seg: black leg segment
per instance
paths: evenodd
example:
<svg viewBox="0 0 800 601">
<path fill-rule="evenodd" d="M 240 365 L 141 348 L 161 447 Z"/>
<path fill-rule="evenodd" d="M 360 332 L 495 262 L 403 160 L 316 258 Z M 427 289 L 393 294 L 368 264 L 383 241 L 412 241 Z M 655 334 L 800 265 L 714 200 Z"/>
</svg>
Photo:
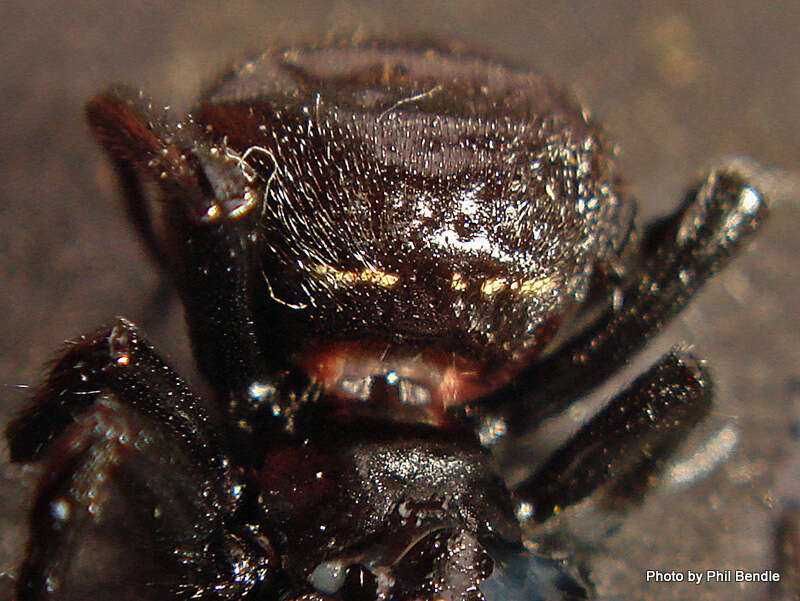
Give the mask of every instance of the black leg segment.
<svg viewBox="0 0 800 601">
<path fill-rule="evenodd" d="M 668 354 L 617 397 L 558 450 L 528 479 L 519 485 L 514 492 L 519 503 L 527 503 L 527 510 L 536 521 L 543 521 L 564 508 L 581 500 L 603 486 L 613 487 L 619 494 L 638 497 L 642 490 L 623 490 L 628 483 L 646 487 L 649 475 L 657 471 L 671 450 L 709 410 L 711 405 L 711 383 L 703 367 L 690 353 L 676 349 Z"/>
<path fill-rule="evenodd" d="M 222 459 L 213 452 L 218 441 L 205 411 L 186 385 L 141 336 L 136 326 L 123 318 L 110 327 L 104 328 L 69 343 L 66 351 L 54 363 L 45 382 L 40 386 L 28 407 L 12 421 L 7 430 L 12 461 L 27 462 L 41 459 L 52 442 L 85 412 L 91 409 L 104 393 L 113 392 L 120 402 L 165 425 L 189 448 L 198 461 L 217 474 L 221 483 L 226 478 Z"/>
<path fill-rule="evenodd" d="M 171 123 L 164 111 L 155 111 L 152 105 L 133 90 L 116 87 L 94 99 L 87 107 L 87 116 L 93 131 L 112 159 L 120 177 L 128 210 L 149 251 L 177 287 L 184 304 L 199 367 L 225 403 L 227 395 L 246 398 L 247 386 L 264 374 L 262 351 L 256 338 L 250 289 L 254 282 L 263 287 L 259 258 L 258 221 L 260 217 L 265 183 L 261 173 L 227 147 L 206 142 L 193 125 Z"/>
</svg>

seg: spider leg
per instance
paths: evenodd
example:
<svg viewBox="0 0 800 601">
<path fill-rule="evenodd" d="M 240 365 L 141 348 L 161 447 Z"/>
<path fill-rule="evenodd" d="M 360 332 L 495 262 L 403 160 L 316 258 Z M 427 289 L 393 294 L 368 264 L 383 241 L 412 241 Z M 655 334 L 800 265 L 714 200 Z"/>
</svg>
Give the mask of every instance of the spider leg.
<svg viewBox="0 0 800 601">
<path fill-rule="evenodd" d="M 191 122 L 176 124 L 170 122 L 165 111 L 159 111 L 133 90 L 117 87 L 93 99 L 87 106 L 87 115 L 91 128 L 110 156 L 121 181 L 128 213 L 149 251 L 177 287 L 183 302 L 199 367 L 221 397 L 228 393 L 246 397 L 247 388 L 264 373 L 262 348 L 256 337 L 250 290 L 253 278 L 261 278 L 257 229 L 263 182 L 257 172 L 223 145 L 214 144 Z"/>
<path fill-rule="evenodd" d="M 562 509 L 583 499 L 602 486 L 613 487 L 613 492 L 623 496 L 640 495 L 645 491 L 636 487 L 647 486 L 649 476 L 659 469 L 670 452 L 701 418 L 707 414 L 711 405 L 711 383 L 704 369 L 692 355 L 679 349 L 674 349 L 614 399 L 549 458 L 534 474 L 516 487 L 514 491 L 524 514 L 531 514 L 536 521 L 543 521 Z"/>
<path fill-rule="evenodd" d="M 242 491 L 203 408 L 176 374 L 161 360 L 130 323 L 121 319 L 111 327 L 75 341 L 55 364 L 29 406 L 7 429 L 13 461 L 47 460 L 31 516 L 31 537 L 17 587 L 20 600 L 65 599 L 62 588 L 81 586 L 72 571 L 89 526 L 103 524 L 103 531 L 127 514 L 136 516 L 132 523 L 121 525 L 121 539 L 131 555 L 151 552 L 163 560 L 152 567 L 150 590 L 135 593 L 146 598 L 173 598 L 182 591 L 195 598 L 235 598 L 265 577 L 270 558 L 265 541 L 258 552 L 255 533 L 228 532 L 224 520 L 236 510 Z M 125 560 L 136 571 L 141 560 Z M 138 579 L 117 583 L 122 589 Z"/>
<path fill-rule="evenodd" d="M 714 171 L 700 184 L 691 190 L 677 212 L 653 225 L 647 231 L 642 246 L 641 268 L 624 291 L 620 306 L 609 308 L 584 330 L 553 353 L 524 371 L 515 384 L 482 401 L 483 406 L 475 408 L 478 414 L 506 418 L 511 430 L 518 433 L 561 411 L 574 400 L 600 384 L 680 312 L 707 279 L 721 269 L 761 224 L 767 213 L 766 202 L 753 187 L 736 174 L 723 171 Z"/>
<path fill-rule="evenodd" d="M 84 412 L 91 408 L 102 393 L 112 390 L 120 401 L 159 422 L 165 424 L 191 448 L 193 454 L 223 481 L 225 472 L 223 459 L 214 455 L 215 435 L 205 411 L 183 382 L 142 337 L 134 324 L 121 317 L 112 325 L 70 342 L 65 352 L 54 362 L 44 383 L 40 386 L 29 405 L 11 422 L 7 430 L 13 462 L 29 462 L 41 459 L 50 444 Z"/>
</svg>

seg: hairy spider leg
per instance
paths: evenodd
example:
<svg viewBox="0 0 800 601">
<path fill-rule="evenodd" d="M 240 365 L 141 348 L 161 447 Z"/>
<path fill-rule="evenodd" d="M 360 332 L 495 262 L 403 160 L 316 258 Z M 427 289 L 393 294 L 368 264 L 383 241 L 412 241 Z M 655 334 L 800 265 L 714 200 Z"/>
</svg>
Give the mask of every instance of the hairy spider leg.
<svg viewBox="0 0 800 601">
<path fill-rule="evenodd" d="M 220 483 L 227 482 L 223 458 L 214 455 L 216 438 L 205 410 L 183 382 L 142 337 L 135 325 L 120 317 L 114 324 L 70 342 L 65 351 L 53 364 L 44 383 L 39 387 L 30 403 L 10 424 L 7 430 L 13 462 L 30 462 L 42 459 L 51 443 L 96 403 L 101 394 L 112 391 L 119 400 L 160 423 L 166 424 L 187 446 L 200 465 L 206 465 L 209 472 L 216 472 Z"/>
<path fill-rule="evenodd" d="M 53 367 L 28 408 L 10 424 L 7 432 L 13 461 L 47 460 L 30 520 L 32 534 L 18 583 L 19 600 L 64 599 L 61 587 L 74 557 L 75 545 L 87 526 L 121 502 L 136 514 L 138 525 L 145 524 L 153 538 L 146 543 L 158 547 L 186 573 L 221 574 L 222 582 L 208 578 L 206 585 L 183 585 L 175 579 L 163 593 L 170 598 L 237 598 L 265 577 L 270 559 L 267 546 L 254 532 L 234 533 L 225 530 L 225 518 L 236 509 L 242 488 L 229 468 L 229 460 L 217 450 L 221 445 L 203 408 L 176 374 L 141 337 L 133 324 L 121 319 L 112 326 L 73 342 Z M 116 496 L 109 499 L 109 483 L 113 483 Z M 163 577 L 171 572 L 164 566 Z M 257 543 L 261 551 L 250 549 Z"/>
<path fill-rule="evenodd" d="M 477 415 L 505 418 L 511 434 L 523 434 L 546 418 L 561 412 L 572 402 L 604 381 L 681 311 L 703 284 L 726 264 L 759 227 L 767 215 L 767 204 L 763 197 L 739 175 L 725 171 L 712 171 L 705 180 L 691 190 L 677 212 L 647 229 L 642 245 L 639 271 L 624 291 L 621 306 L 609 308 L 584 330 L 544 359 L 533 364 L 522 373 L 514 384 L 477 403 L 473 408 Z"/>
<path fill-rule="evenodd" d="M 127 207 L 134 223 L 149 250 L 177 288 L 183 302 L 198 365 L 224 403 L 249 398 L 248 388 L 265 373 L 262 347 L 256 337 L 254 311 L 251 305 L 253 277 L 262 278 L 258 265 L 259 239 L 256 232 L 263 192 L 261 176 L 223 146 L 207 143 L 201 131 L 191 122 L 171 124 L 163 111 L 158 111 L 138 93 L 120 86 L 98 96 L 87 105 L 87 116 L 92 130 L 114 162 L 122 183 Z"/>
<path fill-rule="evenodd" d="M 586 424 L 548 459 L 533 475 L 517 486 L 514 492 L 519 503 L 528 503 L 525 513 L 530 512 L 534 520 L 541 522 L 564 508 L 580 501 L 602 486 L 612 486 L 611 494 L 625 497 L 644 494 L 650 474 L 658 470 L 669 453 L 710 409 L 712 393 L 711 382 L 703 366 L 690 354 L 679 348 L 675 348 L 612 400 L 604 409 Z"/>
</svg>

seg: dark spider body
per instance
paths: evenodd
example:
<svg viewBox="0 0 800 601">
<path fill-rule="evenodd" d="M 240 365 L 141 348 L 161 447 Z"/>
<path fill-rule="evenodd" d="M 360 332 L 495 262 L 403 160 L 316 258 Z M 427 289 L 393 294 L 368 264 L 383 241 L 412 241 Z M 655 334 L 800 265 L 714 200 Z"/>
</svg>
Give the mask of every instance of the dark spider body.
<svg viewBox="0 0 800 601">
<path fill-rule="evenodd" d="M 271 350 L 269 360 L 280 368 L 299 365 L 342 396 L 369 396 L 365 377 L 394 371 L 438 404 L 462 403 L 481 395 L 535 355 L 585 294 L 595 266 L 620 250 L 634 213 L 616 193 L 610 156 L 598 131 L 571 101 L 542 78 L 510 71 L 483 60 L 422 51 L 376 48 L 273 52 L 241 67 L 215 87 L 194 117 L 212 143 L 250 159 L 258 184 L 254 193 L 267 195 L 259 219 L 258 264 L 267 283 L 256 282 L 255 311 L 267 324 L 256 329 L 260 347 Z"/>
<path fill-rule="evenodd" d="M 114 89 L 88 104 L 89 123 L 116 165 L 132 218 L 151 253 L 175 284 L 183 301 L 197 361 L 226 414 L 212 417 L 126 320 L 77 341 L 59 358 L 31 404 L 8 428 L 14 461 L 47 460 L 32 516 L 32 535 L 18 584 L 19 599 L 70 599 L 91 593 L 110 598 L 413 600 L 586 599 L 585 589 L 556 564 L 524 548 L 517 516 L 538 522 L 600 488 L 636 492 L 710 405 L 710 383 L 701 365 L 677 348 L 616 398 L 525 481 L 509 492 L 478 434 L 491 427 L 516 437 L 599 383 L 675 314 L 764 218 L 764 201 L 738 174 L 714 171 L 691 192 L 675 214 L 651 226 L 640 239 L 633 230 L 635 207 L 615 179 L 611 149 L 584 111 L 546 80 L 481 59 L 438 50 L 368 44 L 274 51 L 238 67 L 218 83 L 190 118 L 175 124 L 130 90 Z M 149 572 L 128 560 L 139 581 L 79 583 L 77 565 L 89 526 L 110 522 L 115 512 L 134 516 L 137 543 L 151 555 Z"/>
</svg>

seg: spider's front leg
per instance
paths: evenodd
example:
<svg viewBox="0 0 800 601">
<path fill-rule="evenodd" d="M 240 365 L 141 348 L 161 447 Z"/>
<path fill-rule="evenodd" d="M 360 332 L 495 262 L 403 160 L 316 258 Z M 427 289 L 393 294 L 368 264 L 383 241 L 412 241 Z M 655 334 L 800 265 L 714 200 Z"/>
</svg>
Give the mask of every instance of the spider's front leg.
<svg viewBox="0 0 800 601">
<path fill-rule="evenodd" d="M 269 545 L 254 531 L 239 532 L 227 526 L 237 507 L 243 489 L 204 410 L 179 377 L 161 360 L 130 323 L 121 319 L 111 327 L 74 341 L 53 367 L 28 408 L 7 428 L 12 458 L 16 463 L 46 459 L 31 517 L 31 536 L 17 586 L 20 600 L 69 599 L 99 593 L 106 598 L 170 599 L 174 598 L 221 599 L 238 598 L 266 577 L 272 566 Z M 98 544 L 88 533 L 101 530 L 118 536 L 109 548 L 120 555 L 111 559 L 99 552 L 101 569 L 90 569 L 92 584 L 85 583 L 79 566 L 97 553 Z"/>
<path fill-rule="evenodd" d="M 147 248 L 177 288 L 183 303 L 192 341 L 194 355 L 203 374 L 213 386 L 219 400 L 232 405 L 247 401 L 249 387 L 266 373 L 263 345 L 257 340 L 251 287 L 263 284 L 260 263 L 258 225 L 271 165 L 270 157 L 255 151 L 241 156 L 226 146 L 225 142 L 215 143 L 190 118 L 181 123 L 172 122 L 165 110 L 158 110 L 140 94 L 126 88 L 114 88 L 92 100 L 87 107 L 87 115 L 91 128 L 109 155 L 117 171 L 129 213 Z"/>
</svg>

